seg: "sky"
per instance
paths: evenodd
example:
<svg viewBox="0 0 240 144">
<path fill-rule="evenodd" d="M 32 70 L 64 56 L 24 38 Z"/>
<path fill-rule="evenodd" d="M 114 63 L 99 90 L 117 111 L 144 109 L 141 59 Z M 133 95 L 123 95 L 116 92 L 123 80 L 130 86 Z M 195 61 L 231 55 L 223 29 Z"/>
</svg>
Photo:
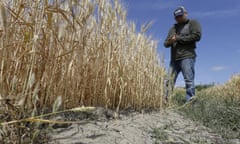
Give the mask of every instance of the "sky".
<svg viewBox="0 0 240 144">
<path fill-rule="evenodd" d="M 213 83 L 218 84 L 222 84 L 229 80 L 234 75 L 240 73 L 240 0 L 203 0 L 199 1 L 191 0 L 121 0 L 128 12 L 128 20 L 136 23 L 138 30 L 140 30 L 140 26 L 148 22 L 153 21 L 153 25 L 146 34 L 153 36 L 154 39 L 159 41 L 158 50 L 159 55 L 164 55 L 165 63 L 166 67 L 168 68 L 170 56 L 170 50 L 163 47 L 163 43 L 171 26 L 175 23 L 173 12 L 178 6 L 184 6 L 187 10 L 190 19 L 195 19 L 199 21 L 202 27 L 202 40 L 197 44 L 197 48 L 196 50 L 198 55 L 195 66 L 196 70 L 195 79 L 195 84 L 209 84 Z M 184 85 L 184 81 L 180 73 L 177 83 L 178 87 Z"/>
</svg>

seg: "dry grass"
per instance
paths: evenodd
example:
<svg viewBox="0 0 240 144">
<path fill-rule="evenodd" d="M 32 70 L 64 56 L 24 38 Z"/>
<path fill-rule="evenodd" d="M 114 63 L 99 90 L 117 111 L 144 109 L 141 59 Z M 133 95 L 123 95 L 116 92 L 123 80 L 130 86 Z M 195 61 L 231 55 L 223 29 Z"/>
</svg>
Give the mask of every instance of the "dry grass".
<svg viewBox="0 0 240 144">
<path fill-rule="evenodd" d="M 189 105 L 184 108 L 184 110 L 188 116 L 189 116 L 195 120 L 203 122 L 203 124 L 215 130 L 223 135 L 223 137 L 231 139 L 234 138 L 239 138 L 240 136 L 240 120 L 239 122 L 240 116 L 239 112 L 240 108 L 240 75 L 236 75 L 231 78 L 226 84 L 222 85 L 220 85 L 208 88 L 197 93 L 197 100 L 195 104 L 193 105 Z"/>
<path fill-rule="evenodd" d="M 47 0 L 34 1 L 30 0 L 2 0 L 0 6 L 1 37 L 0 42 L 0 86 L 1 110 L 9 112 L 2 115 L 7 115 L 2 121 L 16 120 L 40 114 L 43 109 L 47 108 L 51 108 L 58 97 L 61 97 L 62 105 L 62 109 L 84 106 L 102 106 L 118 110 L 121 108 L 133 107 L 138 110 L 142 108 L 162 108 L 163 82 L 165 73 L 161 61 L 156 53 L 157 42 L 148 37 L 144 34 L 150 25 L 143 26 L 141 32 L 136 32 L 135 23 L 127 22 L 126 18 L 127 12 L 117 0 L 112 1 L 108 0 L 77 0 L 71 1 L 65 0 L 59 1 L 55 0 L 51 1 Z"/>
</svg>

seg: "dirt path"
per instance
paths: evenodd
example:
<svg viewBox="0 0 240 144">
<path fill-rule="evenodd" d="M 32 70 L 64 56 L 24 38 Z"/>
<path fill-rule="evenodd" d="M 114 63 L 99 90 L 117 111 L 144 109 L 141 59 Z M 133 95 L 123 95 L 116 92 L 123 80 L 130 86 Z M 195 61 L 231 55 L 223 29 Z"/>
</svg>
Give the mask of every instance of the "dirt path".
<svg viewBox="0 0 240 144">
<path fill-rule="evenodd" d="M 73 124 L 66 128 L 59 128 L 55 129 L 52 135 L 52 139 L 51 144 L 55 143 L 62 144 L 152 144 L 156 143 L 163 144 L 195 144 L 220 144 L 225 143 L 219 135 L 214 133 L 209 129 L 186 118 L 180 115 L 175 112 L 169 110 L 162 112 L 150 112 L 142 114 L 140 113 L 133 113 L 126 115 L 120 115 L 120 118 L 116 120 L 113 119 L 107 120 L 109 115 L 112 115 L 102 109 L 97 111 L 93 114 L 87 114 L 89 118 L 94 120 L 90 120 L 85 124 Z M 82 119 L 75 114 L 67 117 L 76 117 L 73 119 Z M 102 117 L 99 115 L 104 115 L 107 117 Z"/>
</svg>

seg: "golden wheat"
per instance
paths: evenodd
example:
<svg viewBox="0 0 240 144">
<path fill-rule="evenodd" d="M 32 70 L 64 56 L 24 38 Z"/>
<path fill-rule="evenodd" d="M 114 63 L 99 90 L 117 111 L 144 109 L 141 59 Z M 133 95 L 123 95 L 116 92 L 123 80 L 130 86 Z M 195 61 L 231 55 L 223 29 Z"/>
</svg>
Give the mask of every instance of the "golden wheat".
<svg viewBox="0 0 240 144">
<path fill-rule="evenodd" d="M 152 40 L 143 33 L 150 26 L 148 25 L 142 28 L 142 33 L 137 33 L 135 29 L 135 24 L 127 22 L 126 17 L 127 13 L 118 0 L 113 3 L 109 0 L 99 0 L 53 1 L 42 0 L 38 1 L 27 0 L 11 1 L 4 0 L 1 4 L 1 20 L 4 31 L 3 31 L 0 43 L 0 51 L 1 55 L 0 60 L 0 94 L 2 98 L 14 98 L 22 106 L 26 109 L 38 109 L 52 106 L 57 97 L 62 97 L 63 108 L 71 108 L 77 106 L 102 106 L 119 109 L 120 108 L 133 107 L 137 109 L 146 108 L 160 108 L 162 104 L 164 70 L 162 63 L 156 53 L 157 42 Z"/>
</svg>

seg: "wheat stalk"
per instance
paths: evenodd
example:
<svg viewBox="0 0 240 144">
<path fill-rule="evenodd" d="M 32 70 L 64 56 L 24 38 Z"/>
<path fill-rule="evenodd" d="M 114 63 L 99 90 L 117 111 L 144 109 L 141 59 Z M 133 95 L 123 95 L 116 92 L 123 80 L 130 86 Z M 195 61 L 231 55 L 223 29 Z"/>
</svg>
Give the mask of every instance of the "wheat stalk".
<svg viewBox="0 0 240 144">
<path fill-rule="evenodd" d="M 137 109 L 146 108 L 162 108 L 163 84 L 163 80 L 165 73 L 162 62 L 157 55 L 157 42 L 144 34 L 151 24 L 143 26 L 141 34 L 136 31 L 136 27 L 134 23 L 129 23 L 126 18 L 127 12 L 118 0 L 115 0 L 113 4 L 108 0 L 93 0 L 73 1 L 74 4 L 69 1 L 20 1 L 2 2 L 0 6 L 2 15 L 3 26 L 9 33 L 2 39 L 0 51 L 1 52 L 0 93 L 3 98 L 14 96 L 21 104 L 26 109 L 37 109 L 51 107 L 60 94 L 62 98 L 63 109 L 81 105 L 102 106 L 118 109 L 133 107 Z"/>
</svg>

